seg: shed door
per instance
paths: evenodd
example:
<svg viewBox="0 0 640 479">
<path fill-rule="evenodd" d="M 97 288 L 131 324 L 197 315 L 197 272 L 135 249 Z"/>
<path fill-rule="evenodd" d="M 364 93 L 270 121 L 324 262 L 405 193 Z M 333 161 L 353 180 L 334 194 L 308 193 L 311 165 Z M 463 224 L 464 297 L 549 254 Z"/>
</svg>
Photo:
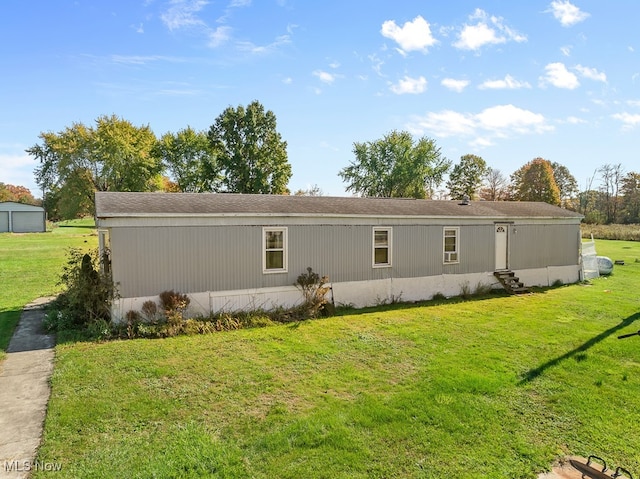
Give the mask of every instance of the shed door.
<svg viewBox="0 0 640 479">
<path fill-rule="evenodd" d="M 503 270 L 508 269 L 508 232 L 509 224 L 495 224 L 495 270 Z"/>
</svg>

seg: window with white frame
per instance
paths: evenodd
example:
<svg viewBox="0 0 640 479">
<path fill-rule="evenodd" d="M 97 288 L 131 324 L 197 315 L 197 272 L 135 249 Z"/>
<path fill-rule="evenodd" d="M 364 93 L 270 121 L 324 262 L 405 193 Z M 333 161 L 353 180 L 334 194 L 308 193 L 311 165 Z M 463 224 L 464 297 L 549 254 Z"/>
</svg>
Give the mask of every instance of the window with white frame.
<svg viewBox="0 0 640 479">
<path fill-rule="evenodd" d="M 443 262 L 446 263 L 459 263 L 459 227 L 444 227 L 443 249 L 444 253 Z"/>
<path fill-rule="evenodd" d="M 263 230 L 263 273 L 270 273 L 287 272 L 287 227 L 273 228 L 265 228 Z"/>
<path fill-rule="evenodd" d="M 386 267 L 391 266 L 392 238 L 392 228 L 388 227 L 373 227 L 373 267 Z"/>
</svg>

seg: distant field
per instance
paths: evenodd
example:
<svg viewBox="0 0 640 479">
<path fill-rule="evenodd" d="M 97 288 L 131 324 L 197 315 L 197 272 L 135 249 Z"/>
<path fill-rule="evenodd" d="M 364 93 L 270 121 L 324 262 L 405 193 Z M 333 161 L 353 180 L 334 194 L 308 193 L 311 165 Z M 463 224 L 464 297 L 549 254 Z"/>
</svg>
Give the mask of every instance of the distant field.
<svg viewBox="0 0 640 479">
<path fill-rule="evenodd" d="M 62 227 L 54 227 L 52 231 L 45 233 L 17 234 L 6 233 L 0 234 L 0 360 L 3 358 L 10 339 L 23 307 L 36 298 L 57 293 L 59 289 L 56 284 L 62 267 L 65 262 L 67 249 L 71 247 L 92 248 L 97 246 L 97 237 L 93 225 L 93 219 L 66 222 Z"/>
<path fill-rule="evenodd" d="M 630 241 L 640 241 L 640 224 L 624 225 L 620 224 L 604 225 L 594 225 L 585 224 L 581 225 L 582 235 L 585 238 L 590 238 L 592 234 L 595 239 L 621 240 Z"/>
<path fill-rule="evenodd" d="M 640 411 L 640 336 L 618 341 L 617 335 L 640 330 L 640 242 L 596 241 L 598 253 L 624 262 L 612 275 L 581 284 L 542 290 L 525 296 L 488 295 L 467 301 L 453 299 L 416 305 L 395 305 L 358 311 L 331 318 L 250 330 L 157 340 L 69 343 L 58 346 L 43 444 L 38 461 L 61 463 L 61 472 L 37 471 L 34 478 L 209 477 L 232 478 L 393 478 L 533 478 L 561 454 L 597 455 L 640 476 L 640 435 L 636 434 Z"/>
</svg>

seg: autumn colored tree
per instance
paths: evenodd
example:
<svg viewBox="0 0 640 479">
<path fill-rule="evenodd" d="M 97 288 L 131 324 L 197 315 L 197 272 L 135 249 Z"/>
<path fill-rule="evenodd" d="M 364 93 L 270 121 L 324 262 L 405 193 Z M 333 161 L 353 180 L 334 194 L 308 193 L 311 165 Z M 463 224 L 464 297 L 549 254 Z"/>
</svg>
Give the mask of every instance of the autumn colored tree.
<svg viewBox="0 0 640 479">
<path fill-rule="evenodd" d="M 393 131 L 380 139 L 372 142 L 354 143 L 354 152 L 356 159 L 338 173 L 347 185 L 346 189 L 362 196 L 389 197 L 431 198 L 437 186 L 442 183 L 443 177 L 450 168 L 451 162 L 443 157 L 434 140 L 424 137 L 415 142 L 411 134 L 405 131 Z"/>
<path fill-rule="evenodd" d="M 461 200 L 466 197 L 472 200 L 476 199 L 484 177 L 488 168 L 484 159 L 479 156 L 471 154 L 461 156 L 460 163 L 454 165 L 447 183 L 451 198 L 455 200 Z"/>
<path fill-rule="evenodd" d="M 536 158 L 526 164 L 511 175 L 511 186 L 513 199 L 520 201 L 540 201 L 555 205 L 561 205 L 560 192 L 554 178 L 552 163 L 542 158 Z"/>
<path fill-rule="evenodd" d="M 256 100 L 246 107 L 241 105 L 236 108 L 229 107 L 217 118 L 209 130 L 208 137 L 212 149 L 215 153 L 222 176 L 223 191 L 238 193 L 269 194 L 288 194 L 288 183 L 292 175 L 291 168 L 287 155 L 287 144 L 277 131 L 276 116 L 271 110 L 265 111 L 264 106 Z"/>
<path fill-rule="evenodd" d="M 0 182 L 0 202 L 7 201 L 33 205 L 39 205 L 40 202 L 34 198 L 30 190 L 23 186 L 7 184 Z"/>
</svg>

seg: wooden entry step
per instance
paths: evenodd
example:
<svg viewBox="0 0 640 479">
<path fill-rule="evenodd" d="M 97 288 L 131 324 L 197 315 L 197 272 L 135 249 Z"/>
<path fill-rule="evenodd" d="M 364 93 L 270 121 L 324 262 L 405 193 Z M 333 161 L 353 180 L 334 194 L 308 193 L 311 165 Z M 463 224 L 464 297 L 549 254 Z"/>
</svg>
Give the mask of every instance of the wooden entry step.
<svg viewBox="0 0 640 479">
<path fill-rule="evenodd" d="M 521 294 L 528 293 L 529 289 L 521 282 L 520 282 L 518 277 L 516 277 L 514 272 L 510 270 L 502 270 L 500 271 L 495 271 L 494 275 L 502 285 L 507 292 L 511 294 Z"/>
</svg>

